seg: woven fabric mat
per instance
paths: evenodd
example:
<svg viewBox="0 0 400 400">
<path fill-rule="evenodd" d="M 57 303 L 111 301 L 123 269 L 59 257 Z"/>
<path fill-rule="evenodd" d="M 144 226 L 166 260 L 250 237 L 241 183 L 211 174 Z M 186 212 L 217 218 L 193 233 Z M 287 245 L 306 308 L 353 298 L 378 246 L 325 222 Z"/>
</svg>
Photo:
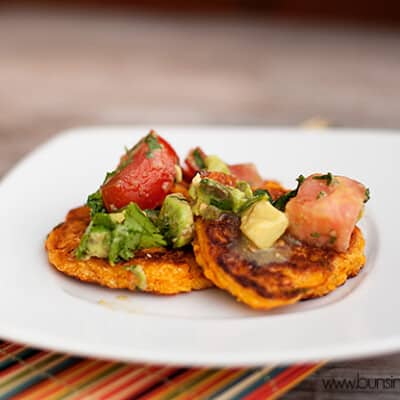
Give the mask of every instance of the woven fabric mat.
<svg viewBox="0 0 400 400">
<path fill-rule="evenodd" d="M 289 366 L 274 366 L 254 368 L 221 368 L 187 368 L 155 365 L 133 364 L 92 359 L 36 349 L 5 341 L 0 341 L 0 399 L 104 399 L 119 400 L 123 399 L 180 400 L 214 399 L 223 400 L 241 399 L 252 400 L 277 398 L 319 368 L 323 364 L 301 364 Z"/>
</svg>

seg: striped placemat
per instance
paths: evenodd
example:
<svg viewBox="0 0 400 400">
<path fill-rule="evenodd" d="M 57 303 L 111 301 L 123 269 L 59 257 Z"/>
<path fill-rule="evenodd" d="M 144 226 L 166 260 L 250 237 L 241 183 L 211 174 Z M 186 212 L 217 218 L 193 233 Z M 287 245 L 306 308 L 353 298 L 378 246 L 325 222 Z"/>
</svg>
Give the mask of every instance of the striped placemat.
<svg viewBox="0 0 400 400">
<path fill-rule="evenodd" d="M 70 399 L 103 399 L 120 400 L 124 399 L 157 400 L 192 400 L 201 399 L 230 400 L 241 399 L 252 400 L 277 398 L 320 367 L 323 364 L 305 364 L 282 367 L 278 366 L 251 368 L 218 369 L 214 368 L 188 368 L 115 362 L 99 360 L 40 350 L 0 340 L 0 400 L 11 399 Z"/>
</svg>

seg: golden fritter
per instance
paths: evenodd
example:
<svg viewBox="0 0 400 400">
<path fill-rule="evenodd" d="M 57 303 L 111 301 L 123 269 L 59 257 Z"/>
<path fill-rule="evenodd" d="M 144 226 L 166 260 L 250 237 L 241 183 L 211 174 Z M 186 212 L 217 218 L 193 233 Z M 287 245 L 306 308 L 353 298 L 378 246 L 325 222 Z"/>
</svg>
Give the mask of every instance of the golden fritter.
<svg viewBox="0 0 400 400">
<path fill-rule="evenodd" d="M 294 303 L 302 299 L 306 299 L 325 295 L 344 283 L 348 278 L 357 275 L 365 263 L 364 248 L 365 243 L 361 231 L 356 227 L 353 232 L 348 252 L 340 253 L 330 249 L 323 249 L 304 244 L 285 234 L 271 249 L 263 250 L 253 250 L 250 243 L 240 231 L 240 218 L 233 214 L 224 214 L 217 220 L 206 220 L 198 218 L 195 224 L 196 238 L 193 246 L 197 262 L 203 269 L 205 276 L 213 282 L 216 286 L 229 292 L 240 301 L 256 309 L 268 309 Z M 270 184 L 266 183 L 264 187 L 277 194 L 281 191 L 277 183 Z"/>
<path fill-rule="evenodd" d="M 90 282 L 111 288 L 135 290 L 141 285 L 143 291 L 159 294 L 174 294 L 207 288 L 213 285 L 206 279 L 196 262 L 191 248 L 175 250 L 177 249 L 156 248 L 137 251 L 134 258 L 128 262 L 119 263 L 112 267 L 106 259 L 92 258 L 85 260 L 76 260 L 75 251 L 90 220 L 90 213 L 88 207 L 80 207 L 69 212 L 65 222 L 54 228 L 47 238 L 46 247 L 50 263 L 58 270 L 70 276 L 86 282 Z M 135 265 L 139 265 L 145 274 L 146 286 L 140 281 L 140 276 L 125 268 Z"/>
</svg>

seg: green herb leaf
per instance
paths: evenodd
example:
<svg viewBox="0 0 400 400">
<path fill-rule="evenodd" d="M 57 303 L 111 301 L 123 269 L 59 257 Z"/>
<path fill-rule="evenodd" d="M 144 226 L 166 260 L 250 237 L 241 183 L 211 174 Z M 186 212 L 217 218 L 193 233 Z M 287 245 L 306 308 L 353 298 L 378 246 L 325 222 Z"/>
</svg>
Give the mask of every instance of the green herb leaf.
<svg viewBox="0 0 400 400">
<path fill-rule="evenodd" d="M 148 152 L 146 153 L 146 157 L 148 158 L 152 158 L 153 156 L 154 151 L 158 149 L 161 149 L 162 147 L 157 138 L 153 133 L 149 133 L 145 138 L 144 140 L 145 142 L 148 146 Z"/>
<path fill-rule="evenodd" d="M 199 148 L 195 148 L 193 151 L 193 156 L 195 163 L 200 170 L 206 168 L 205 160 L 203 158 L 200 152 Z"/>
<path fill-rule="evenodd" d="M 268 197 L 270 199 L 272 198 L 268 190 L 264 189 L 256 189 L 253 193 L 254 196 L 259 196 L 264 195 Z"/>
<path fill-rule="evenodd" d="M 93 222 L 90 222 L 90 223 L 87 227 L 80 241 L 79 245 L 76 250 L 75 254 L 77 259 L 84 259 L 86 256 L 87 247 L 89 238 L 89 235 L 93 225 Z"/>
<path fill-rule="evenodd" d="M 364 203 L 368 202 L 370 199 L 370 189 L 368 188 L 365 189 L 365 194 Z"/>
<path fill-rule="evenodd" d="M 105 208 L 103 201 L 102 195 L 100 189 L 94 193 L 88 196 L 86 204 L 91 210 L 91 216 L 92 216 L 97 213 L 106 211 Z"/>
<path fill-rule="evenodd" d="M 314 238 L 319 238 L 321 236 L 319 232 L 313 232 L 309 235 Z"/>
<path fill-rule="evenodd" d="M 84 234 L 78 247 L 76 253 L 78 259 L 88 258 L 94 255 L 91 251 L 89 246 L 95 238 L 95 233 L 99 231 L 107 233 L 107 248 L 104 255 L 102 250 L 100 253 L 98 245 L 96 248 L 97 253 L 102 255 L 99 257 L 107 257 L 111 265 L 121 260 L 128 260 L 134 257 L 135 251 L 142 248 L 161 247 L 166 246 L 166 242 L 159 229 L 139 207 L 135 203 L 131 203 L 118 213 L 114 213 L 98 212 L 93 215 L 90 223 Z"/>
<path fill-rule="evenodd" d="M 279 198 L 272 202 L 273 206 L 280 210 L 280 211 L 284 211 L 286 206 L 286 205 L 290 199 L 296 196 L 301 185 L 304 182 L 305 178 L 302 174 L 296 180 L 298 184 L 297 185 L 296 189 L 292 190 L 281 196 Z"/>
<path fill-rule="evenodd" d="M 330 185 L 334 182 L 334 178 L 332 174 L 333 173 L 328 172 L 328 173 L 324 175 L 314 176 L 313 179 L 318 180 L 325 180 L 327 185 L 329 186 Z"/>
<path fill-rule="evenodd" d="M 210 198 L 210 205 L 214 206 L 221 210 L 227 211 L 231 211 L 233 207 L 233 206 L 232 202 L 230 198 L 226 199 L 223 199 L 219 200 L 215 198 Z"/>
<path fill-rule="evenodd" d="M 272 202 L 270 193 L 266 190 L 262 189 L 258 189 L 253 192 L 253 197 L 248 200 L 243 204 L 239 210 L 239 213 L 242 213 L 248 209 L 254 204 L 259 201 L 263 199 L 267 200 L 270 202 Z"/>
</svg>

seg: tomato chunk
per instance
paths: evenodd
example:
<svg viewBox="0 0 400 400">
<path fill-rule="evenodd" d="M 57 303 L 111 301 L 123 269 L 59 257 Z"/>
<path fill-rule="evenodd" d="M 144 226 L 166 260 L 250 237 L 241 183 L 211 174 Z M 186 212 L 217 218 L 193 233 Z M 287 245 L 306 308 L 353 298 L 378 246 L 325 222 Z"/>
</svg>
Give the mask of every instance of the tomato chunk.
<svg viewBox="0 0 400 400">
<path fill-rule="evenodd" d="M 253 187 L 259 187 L 263 184 L 263 180 L 256 167 L 254 163 L 243 163 L 239 164 L 228 165 L 231 172 L 238 180 L 242 180 L 247 182 Z"/>
<path fill-rule="evenodd" d="M 201 178 L 208 178 L 212 180 L 216 181 L 226 186 L 236 187 L 237 183 L 237 178 L 232 175 L 226 174 L 222 172 L 210 171 L 203 170 L 200 173 Z"/>
<path fill-rule="evenodd" d="M 161 205 L 166 195 L 170 193 L 173 187 L 176 175 L 176 166 L 179 161 L 176 153 L 169 143 L 159 136 L 153 131 L 152 131 L 121 158 L 120 163 L 115 173 L 101 188 L 102 195 L 104 204 L 108 211 L 114 211 L 134 202 L 142 209 L 153 209 Z"/>
<path fill-rule="evenodd" d="M 296 196 L 289 201 L 286 206 L 286 213 L 289 219 L 289 232 L 302 241 L 316 246 L 332 248 L 340 252 L 344 252 L 348 249 L 352 232 L 361 214 L 365 200 L 366 188 L 360 183 L 347 177 L 315 174 L 310 176 L 302 183 Z"/>
<path fill-rule="evenodd" d="M 185 181 L 190 183 L 194 176 L 198 172 L 206 167 L 205 162 L 206 155 L 200 147 L 197 147 L 190 150 L 185 160 L 185 164 L 183 168 L 183 174 Z"/>
</svg>

